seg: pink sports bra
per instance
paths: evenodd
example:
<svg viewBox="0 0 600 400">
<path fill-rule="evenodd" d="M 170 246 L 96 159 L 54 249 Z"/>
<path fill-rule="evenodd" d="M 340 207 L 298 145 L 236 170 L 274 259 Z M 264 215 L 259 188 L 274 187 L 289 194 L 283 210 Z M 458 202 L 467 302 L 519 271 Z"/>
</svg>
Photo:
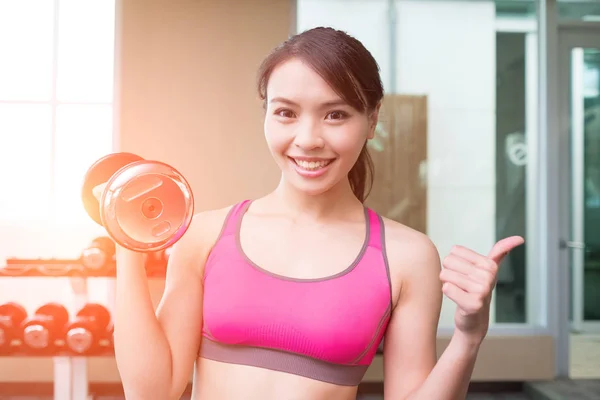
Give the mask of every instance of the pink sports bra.
<svg viewBox="0 0 600 400">
<path fill-rule="evenodd" d="M 281 371 L 335 384 L 356 386 L 360 383 L 382 340 L 390 318 L 392 307 L 391 286 L 385 248 L 384 226 L 381 217 L 373 211 L 365 207 L 367 229 L 363 247 L 354 262 L 345 270 L 332 276 L 316 279 L 296 279 L 271 273 L 254 264 L 244 253 L 240 245 L 240 229 L 241 221 L 251 202 L 247 200 L 232 207 L 227 216 L 219 236 L 206 262 L 204 279 L 203 338 L 200 353 L 201 357 L 222 362 L 246 365 Z"/>
</svg>

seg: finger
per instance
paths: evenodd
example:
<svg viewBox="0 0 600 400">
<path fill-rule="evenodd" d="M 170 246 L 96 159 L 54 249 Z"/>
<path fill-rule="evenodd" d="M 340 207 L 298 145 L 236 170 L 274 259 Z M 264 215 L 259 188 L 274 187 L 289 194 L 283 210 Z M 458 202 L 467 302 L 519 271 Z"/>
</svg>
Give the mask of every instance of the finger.
<svg viewBox="0 0 600 400">
<path fill-rule="evenodd" d="M 451 283 L 445 283 L 442 288 L 443 293 L 457 305 L 459 309 L 463 310 L 465 313 L 470 314 L 478 312 L 483 308 L 484 304 L 483 300 L 475 296 L 473 296 L 456 286 Z"/>
<path fill-rule="evenodd" d="M 494 261 L 487 257 L 463 246 L 457 245 L 452 247 L 450 254 L 453 254 L 463 259 L 464 259 L 478 267 L 488 270 L 493 273 L 495 273 L 497 269 L 497 266 Z"/>
<path fill-rule="evenodd" d="M 485 283 L 491 280 L 495 279 L 495 275 L 490 270 L 477 267 L 468 261 L 460 257 L 453 254 L 451 254 L 444 258 L 442 265 L 446 268 L 457 272 L 467 276 L 472 279 L 476 281 L 481 283 Z"/>
<path fill-rule="evenodd" d="M 440 280 L 445 283 L 450 283 L 458 287 L 464 291 L 469 293 L 485 295 L 487 289 L 486 285 L 480 282 L 471 279 L 465 275 L 449 269 L 445 269 L 440 272 Z"/>
<path fill-rule="evenodd" d="M 102 194 L 106 186 L 106 183 L 102 183 L 102 184 L 95 186 L 92 190 L 94 197 L 99 200 L 102 196 Z"/>
<path fill-rule="evenodd" d="M 524 243 L 524 238 L 517 236 L 512 236 L 503 239 L 497 242 L 493 247 L 488 256 L 490 258 L 496 263 L 499 264 L 510 251 Z"/>
</svg>

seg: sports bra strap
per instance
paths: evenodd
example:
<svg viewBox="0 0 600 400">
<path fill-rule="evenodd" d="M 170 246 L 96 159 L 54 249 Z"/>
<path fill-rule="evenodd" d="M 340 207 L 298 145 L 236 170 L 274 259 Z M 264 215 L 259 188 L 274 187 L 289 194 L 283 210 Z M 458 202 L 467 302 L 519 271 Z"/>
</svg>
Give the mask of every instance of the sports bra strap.
<svg viewBox="0 0 600 400">
<path fill-rule="evenodd" d="M 383 222 L 375 211 L 368 209 L 369 225 L 370 232 L 369 233 L 369 241 L 368 245 L 377 249 L 381 250 L 383 245 L 382 240 L 384 240 L 384 236 L 382 228 L 383 226 Z"/>
<path fill-rule="evenodd" d="M 232 206 L 227 215 L 221 236 L 234 235 L 238 228 L 242 212 L 243 212 L 246 206 L 250 200 L 245 200 Z"/>
</svg>

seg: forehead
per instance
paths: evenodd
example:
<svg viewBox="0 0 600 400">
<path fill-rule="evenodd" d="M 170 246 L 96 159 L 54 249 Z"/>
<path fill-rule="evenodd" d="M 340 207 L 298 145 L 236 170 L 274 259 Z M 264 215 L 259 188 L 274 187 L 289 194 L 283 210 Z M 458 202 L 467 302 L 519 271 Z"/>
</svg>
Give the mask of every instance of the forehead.
<svg viewBox="0 0 600 400">
<path fill-rule="evenodd" d="M 340 100 L 340 96 L 336 93 L 322 77 L 310 67 L 299 59 L 292 59 L 278 65 L 271 74 L 267 88 L 267 93 L 269 98 L 278 97 L 284 97 L 297 102 L 314 102 Z"/>
</svg>

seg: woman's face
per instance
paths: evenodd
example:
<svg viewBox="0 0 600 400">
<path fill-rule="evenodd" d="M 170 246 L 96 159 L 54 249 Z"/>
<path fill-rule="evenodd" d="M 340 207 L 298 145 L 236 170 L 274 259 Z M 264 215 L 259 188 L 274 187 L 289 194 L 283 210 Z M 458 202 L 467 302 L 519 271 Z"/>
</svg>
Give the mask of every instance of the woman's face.
<svg viewBox="0 0 600 400">
<path fill-rule="evenodd" d="M 312 195 L 324 193 L 339 184 L 346 184 L 348 173 L 354 165 L 366 141 L 373 137 L 377 118 L 377 111 L 368 116 L 345 103 L 326 82 L 315 71 L 298 59 L 292 59 L 279 65 L 271 74 L 267 88 L 267 105 L 264 126 L 266 139 L 272 155 L 282 171 L 283 178 L 297 189 Z"/>
</svg>

